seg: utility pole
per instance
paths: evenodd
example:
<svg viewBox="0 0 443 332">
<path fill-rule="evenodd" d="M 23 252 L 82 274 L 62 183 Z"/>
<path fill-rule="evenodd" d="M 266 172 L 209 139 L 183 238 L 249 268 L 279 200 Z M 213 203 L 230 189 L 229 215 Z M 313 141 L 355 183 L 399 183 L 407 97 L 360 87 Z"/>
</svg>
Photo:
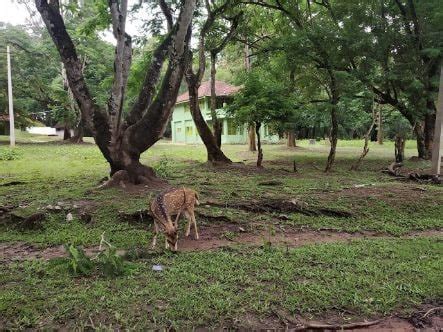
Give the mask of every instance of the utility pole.
<svg viewBox="0 0 443 332">
<path fill-rule="evenodd" d="M 15 146 L 15 131 L 14 120 L 13 103 L 12 84 L 11 65 L 10 52 L 10 48 L 11 47 L 7 46 L 7 56 L 8 78 L 8 91 L 9 111 L 10 133 L 10 146 L 13 147 Z"/>
<path fill-rule="evenodd" d="M 434 136 L 432 156 L 432 174 L 437 176 L 441 175 L 441 166 L 443 135 L 443 65 L 441 69 L 439 89 L 437 109 L 436 112 L 436 120 L 434 132 Z"/>
</svg>

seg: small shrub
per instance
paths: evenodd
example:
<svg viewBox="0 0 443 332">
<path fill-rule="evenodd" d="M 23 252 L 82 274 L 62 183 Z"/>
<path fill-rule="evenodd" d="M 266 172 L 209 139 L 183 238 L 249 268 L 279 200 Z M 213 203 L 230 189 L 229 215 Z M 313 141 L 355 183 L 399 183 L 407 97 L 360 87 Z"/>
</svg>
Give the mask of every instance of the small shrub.
<svg viewBox="0 0 443 332">
<path fill-rule="evenodd" d="M 20 155 L 16 149 L 1 149 L 0 152 L 0 161 L 5 161 L 16 160 L 20 158 Z"/>
<path fill-rule="evenodd" d="M 172 175 L 171 164 L 170 160 L 166 157 L 165 156 L 161 158 L 158 163 L 153 166 L 154 169 L 157 175 L 163 178 L 167 178 L 171 176 Z"/>
<path fill-rule="evenodd" d="M 85 253 L 83 249 L 70 244 L 65 246 L 66 251 L 68 252 L 68 267 L 71 273 L 72 273 L 76 276 L 89 276 L 94 272 L 101 274 L 107 277 L 115 277 L 121 275 L 125 272 L 125 265 L 122 257 L 118 255 L 115 247 L 106 242 L 105 241 L 106 248 L 93 258 L 89 258 Z"/>
<path fill-rule="evenodd" d="M 86 255 L 82 248 L 70 244 L 64 246 L 69 255 L 68 260 L 69 264 L 69 268 L 72 273 L 76 275 L 90 275 L 94 266 L 94 265 L 90 258 L 86 256 Z"/>
<path fill-rule="evenodd" d="M 116 248 L 112 246 L 108 246 L 104 251 L 100 252 L 97 258 L 100 269 L 106 277 L 113 277 L 121 275 L 124 273 L 124 262 L 121 256 L 117 255 Z"/>
</svg>

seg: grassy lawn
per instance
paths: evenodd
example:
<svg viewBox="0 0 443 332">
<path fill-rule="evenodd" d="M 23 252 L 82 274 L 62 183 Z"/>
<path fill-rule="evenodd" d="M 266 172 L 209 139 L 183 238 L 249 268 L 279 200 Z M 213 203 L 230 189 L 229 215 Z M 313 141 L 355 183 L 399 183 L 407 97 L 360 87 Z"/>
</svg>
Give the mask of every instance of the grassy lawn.
<svg viewBox="0 0 443 332">
<path fill-rule="evenodd" d="M 42 248 L 69 243 L 86 246 L 98 246 L 102 232 L 116 248 L 128 250 L 123 275 L 109 279 L 97 272 L 83 277 L 70 274 L 66 257 L 47 260 L 3 260 L 0 281 L 0 328 L 57 327 L 133 328 L 138 329 L 170 327 L 178 329 L 197 327 L 258 327 L 275 322 L 277 310 L 288 315 L 319 319 L 335 316 L 344 319 L 362 319 L 411 312 L 425 304 L 442 301 L 443 289 L 439 280 L 443 272 L 441 232 L 443 225 L 443 187 L 434 185 L 396 181 L 381 172 L 392 160 L 394 148 L 391 141 L 381 146 L 371 143 L 369 153 L 358 172 L 348 170 L 361 151 L 362 141 L 339 141 L 335 169 L 329 174 L 322 173 L 329 147 L 323 141 L 311 146 L 307 141 L 300 141 L 294 150 L 281 145 L 264 145 L 264 171 L 254 169 L 255 155 L 241 145 L 224 146 L 224 151 L 234 161 L 245 162 L 245 167 L 215 169 L 205 164 L 205 149 L 201 146 L 175 145 L 161 141 L 141 157 L 143 162 L 154 167 L 158 174 L 174 185 L 192 187 L 199 192 L 202 204 L 197 209 L 201 214 L 198 221 L 203 238 L 197 242 L 236 238 L 242 236 L 263 236 L 263 240 L 249 243 L 171 254 L 160 248 L 155 252 L 146 250 L 152 236 L 150 223 L 127 220 L 121 216 L 146 209 L 153 194 L 148 188 L 126 191 L 118 188 L 99 190 L 95 187 L 110 169 L 94 144 L 71 145 L 47 142 L 46 138 L 21 133 L 13 153 L 7 147 L 7 137 L 0 135 L 0 157 L 12 160 L 0 160 L 0 206 L 10 206 L 14 215 L 26 217 L 40 211 L 45 211 L 44 220 L 34 229 L 22 229 L 0 214 L 0 245 L 23 243 Z M 370 238 L 334 243 L 311 243 L 297 248 L 287 247 L 282 243 L 266 244 L 266 234 L 289 234 L 302 237 L 308 231 L 371 234 Z M 350 212 L 348 217 L 279 212 L 253 212 L 232 207 L 237 203 L 256 204 L 277 199 L 301 202 L 312 210 L 331 209 Z M 429 161 L 408 161 L 404 167 L 415 170 L 430 169 Z M 406 159 L 415 154 L 415 142 L 407 141 Z M 152 264 L 163 264 L 164 272 L 152 271 Z M 61 210 L 47 211 L 47 205 L 62 206 Z M 135 248 L 144 248 L 141 254 L 130 254 Z M 86 211 L 92 220 L 84 221 L 81 216 Z M 69 211 L 74 215 L 73 221 L 65 221 Z M 277 185 L 262 185 L 269 180 L 278 181 Z M 292 173 L 294 159 L 299 170 Z"/>
</svg>

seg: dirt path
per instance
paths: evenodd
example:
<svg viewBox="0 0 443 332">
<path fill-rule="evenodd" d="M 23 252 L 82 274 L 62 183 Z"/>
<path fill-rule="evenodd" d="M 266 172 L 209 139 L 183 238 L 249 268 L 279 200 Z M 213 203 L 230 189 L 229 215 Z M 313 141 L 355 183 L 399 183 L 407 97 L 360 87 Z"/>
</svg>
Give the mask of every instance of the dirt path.
<svg viewBox="0 0 443 332">
<path fill-rule="evenodd" d="M 208 250 L 238 245 L 256 246 L 260 246 L 269 241 L 273 245 L 287 247 L 297 247 L 310 244 L 316 244 L 338 242 L 349 242 L 357 239 L 374 238 L 395 238 L 384 234 L 367 232 L 363 233 L 354 233 L 323 231 L 293 231 L 279 232 L 271 236 L 266 232 L 255 234 L 243 232 L 238 233 L 238 229 L 232 229 L 232 238 L 228 239 L 226 233 L 221 232 L 217 227 L 202 227 L 199 240 L 194 240 L 192 236 L 180 238 L 178 246 L 180 251 L 186 252 L 189 251 Z M 5 242 L 0 244 L 0 262 L 5 263 L 13 261 L 17 261 L 33 259 L 43 259 L 47 260 L 67 256 L 63 245 L 41 248 L 22 242 Z M 429 230 L 431 231 L 414 232 L 399 238 L 428 237 L 436 236 L 443 237 L 443 230 Z M 84 248 L 87 255 L 92 256 L 99 252 L 98 245 Z M 122 255 L 126 252 L 120 249 L 119 253 Z M 159 248 L 163 245 L 159 242 L 158 246 Z M 233 228 L 238 228 L 232 224 Z"/>
</svg>

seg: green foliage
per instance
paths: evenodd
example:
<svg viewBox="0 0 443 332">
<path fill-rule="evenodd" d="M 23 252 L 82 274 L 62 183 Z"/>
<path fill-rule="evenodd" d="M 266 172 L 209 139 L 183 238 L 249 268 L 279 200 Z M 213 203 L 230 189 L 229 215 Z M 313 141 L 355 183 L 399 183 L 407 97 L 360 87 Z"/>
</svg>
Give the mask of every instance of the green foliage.
<svg viewBox="0 0 443 332">
<path fill-rule="evenodd" d="M 110 277 L 115 277 L 121 275 L 125 272 L 125 268 L 123 258 L 117 254 L 117 249 L 113 246 L 109 245 L 104 251 L 100 252 L 97 258 L 98 263 L 101 270 L 105 276 Z"/>
<path fill-rule="evenodd" d="M 10 148 L 0 148 L 0 161 L 8 161 L 17 160 L 21 158 L 21 154 L 16 150 L 18 149 Z"/>
<path fill-rule="evenodd" d="M 171 177 L 173 173 L 173 169 L 171 160 L 167 157 L 166 156 L 162 156 L 162 157 L 157 163 L 153 165 L 153 167 L 157 175 L 163 178 L 167 178 Z"/>
<path fill-rule="evenodd" d="M 70 244 L 66 244 L 65 248 L 68 254 L 68 265 L 69 271 L 73 273 L 76 276 L 89 276 L 95 272 L 99 272 L 107 277 L 115 277 L 121 275 L 125 272 L 125 265 L 122 257 L 118 255 L 115 247 L 111 245 L 107 245 L 105 249 L 100 252 L 97 256 L 92 259 L 86 255 L 84 251 L 81 247 Z"/>
<path fill-rule="evenodd" d="M 244 87 L 234 96 L 234 100 L 226 109 L 227 113 L 233 117 L 239 124 L 257 122 L 270 124 L 287 121 L 291 114 L 292 106 L 291 100 L 287 89 L 282 82 L 277 80 L 267 73 L 259 69 L 255 69 L 245 75 L 244 81 Z"/>
<path fill-rule="evenodd" d="M 68 244 L 64 246 L 68 254 L 68 262 L 69 268 L 72 273 L 77 276 L 87 276 L 91 274 L 93 269 L 94 265 L 90 258 L 86 256 L 86 255 L 82 248 L 78 246 L 75 246 L 71 244 Z"/>
</svg>

